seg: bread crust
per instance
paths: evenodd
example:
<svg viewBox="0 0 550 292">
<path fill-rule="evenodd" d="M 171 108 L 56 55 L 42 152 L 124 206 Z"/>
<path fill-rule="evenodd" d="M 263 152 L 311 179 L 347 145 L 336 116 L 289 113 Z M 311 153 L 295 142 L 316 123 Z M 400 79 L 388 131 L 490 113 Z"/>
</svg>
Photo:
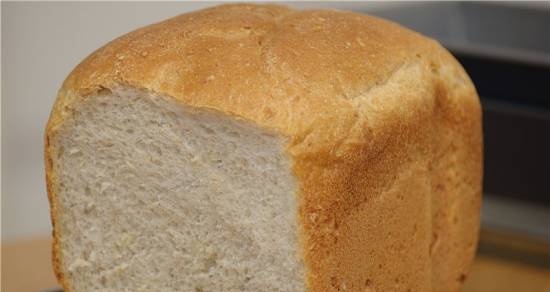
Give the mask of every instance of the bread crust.
<svg viewBox="0 0 550 292">
<path fill-rule="evenodd" d="M 139 29 L 115 40 L 91 54 L 68 76 L 59 92 L 46 129 L 45 158 L 54 240 L 54 270 L 65 291 L 72 291 L 62 266 L 53 163 L 54 155 L 50 141 L 77 104 L 105 89 L 127 86 L 145 90 L 169 97 L 186 106 L 213 110 L 276 132 L 288 139 L 287 151 L 293 160 L 293 170 L 298 182 L 300 237 L 309 291 L 395 291 L 408 288 L 412 291 L 458 291 L 467 273 L 475 252 L 479 227 L 482 169 L 481 111 L 475 88 L 458 62 L 436 42 L 390 22 L 361 14 L 329 10 L 297 11 L 274 5 L 231 4 L 219 6 L 183 15 Z"/>
</svg>

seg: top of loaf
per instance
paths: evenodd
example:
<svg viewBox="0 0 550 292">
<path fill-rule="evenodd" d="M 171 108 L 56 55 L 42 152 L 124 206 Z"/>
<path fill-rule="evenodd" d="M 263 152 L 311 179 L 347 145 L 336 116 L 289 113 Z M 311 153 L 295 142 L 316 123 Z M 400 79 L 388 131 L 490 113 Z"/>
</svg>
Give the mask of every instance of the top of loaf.
<svg viewBox="0 0 550 292">
<path fill-rule="evenodd" d="M 416 107 L 424 107 L 430 100 L 416 100 L 414 106 L 407 103 L 406 91 L 431 90 L 434 72 L 441 75 L 440 65 L 450 65 L 452 78 L 469 84 L 469 80 L 458 63 L 435 42 L 401 26 L 378 18 L 356 13 L 328 10 L 299 11 L 280 6 L 268 5 L 229 4 L 181 15 L 134 31 L 111 42 L 94 52 L 73 70 L 61 88 L 48 125 L 49 130 L 55 130 L 80 100 L 106 89 L 127 86 L 167 96 L 188 106 L 213 110 L 249 121 L 263 128 L 270 129 L 288 138 L 290 152 L 294 155 L 311 155 L 330 159 L 357 143 L 362 143 L 377 133 L 380 124 L 384 125 Z M 375 114 L 378 110 L 400 108 L 404 111 L 390 111 L 382 117 Z"/>
</svg>

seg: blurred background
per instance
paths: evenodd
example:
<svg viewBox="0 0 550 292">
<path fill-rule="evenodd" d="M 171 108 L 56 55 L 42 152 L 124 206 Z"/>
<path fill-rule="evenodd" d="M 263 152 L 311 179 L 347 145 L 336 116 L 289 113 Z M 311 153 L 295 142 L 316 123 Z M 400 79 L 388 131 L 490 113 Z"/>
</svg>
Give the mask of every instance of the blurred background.
<svg viewBox="0 0 550 292">
<path fill-rule="evenodd" d="M 477 259 L 464 288 L 464 292 L 521 291 L 550 291 L 550 89 L 550 2 L 284 2 L 296 8 L 337 8 L 378 15 L 395 21 L 437 39 L 457 57 L 471 76 L 479 92 L 484 110 L 485 159 L 484 196 L 481 239 Z M 33 292 L 56 287 L 50 265 L 50 238 L 51 230 L 43 167 L 43 131 L 58 88 L 71 69 L 90 53 L 111 40 L 136 28 L 186 12 L 218 4 L 214 2 L 96 2 L 1 2 L 1 66 L 2 179 L 1 183 L 2 255 L 2 292 Z"/>
</svg>

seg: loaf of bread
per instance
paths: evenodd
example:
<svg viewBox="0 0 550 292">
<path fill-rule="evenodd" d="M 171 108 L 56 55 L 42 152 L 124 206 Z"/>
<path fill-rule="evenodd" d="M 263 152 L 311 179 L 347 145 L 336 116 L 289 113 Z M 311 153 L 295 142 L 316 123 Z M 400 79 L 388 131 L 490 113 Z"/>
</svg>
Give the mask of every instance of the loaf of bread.
<svg viewBox="0 0 550 292">
<path fill-rule="evenodd" d="M 177 291 L 265 291 L 458 292 L 466 277 L 476 249 L 479 226 L 482 168 L 482 138 L 480 105 L 474 86 L 458 62 L 437 42 L 388 21 L 356 13 L 324 10 L 298 11 L 275 5 L 224 5 L 180 16 L 136 30 L 115 40 L 90 55 L 68 76 L 59 93 L 46 130 L 45 158 L 54 237 L 54 268 L 66 292 Z"/>
</svg>

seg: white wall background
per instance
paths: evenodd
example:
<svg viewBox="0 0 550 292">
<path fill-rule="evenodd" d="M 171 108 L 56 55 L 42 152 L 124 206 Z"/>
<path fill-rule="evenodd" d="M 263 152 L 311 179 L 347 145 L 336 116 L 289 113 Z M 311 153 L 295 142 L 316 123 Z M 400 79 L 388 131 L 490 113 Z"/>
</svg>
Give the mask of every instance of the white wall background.
<svg viewBox="0 0 550 292">
<path fill-rule="evenodd" d="M 2 60 L 2 193 L 2 241 L 46 235 L 51 232 L 43 163 L 43 131 L 57 91 L 64 79 L 75 65 L 91 52 L 114 38 L 139 27 L 188 11 L 217 4 L 213 2 L 167 2 L 163 3 L 143 2 L 81 2 L 57 2 L 53 3 L 41 2 L 1 2 Z M 376 2 L 364 3 L 322 3 L 311 2 L 307 3 L 286 3 L 292 6 L 301 8 L 322 7 L 335 7 L 343 9 L 351 9 L 360 7 L 364 10 L 401 4 Z"/>
</svg>

